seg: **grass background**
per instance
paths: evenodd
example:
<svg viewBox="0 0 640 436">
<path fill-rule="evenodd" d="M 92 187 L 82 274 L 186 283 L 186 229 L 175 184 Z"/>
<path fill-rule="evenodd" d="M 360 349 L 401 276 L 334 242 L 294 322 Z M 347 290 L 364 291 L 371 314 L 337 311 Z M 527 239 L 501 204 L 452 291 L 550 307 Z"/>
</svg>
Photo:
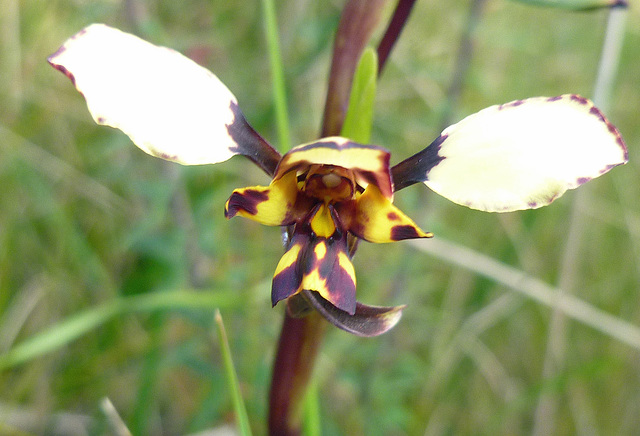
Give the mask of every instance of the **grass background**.
<svg viewBox="0 0 640 436">
<path fill-rule="evenodd" d="M 240 157 L 214 167 L 183 167 L 146 156 L 117 131 L 94 125 L 83 101 L 66 79 L 44 61 L 68 37 L 91 22 L 105 22 L 182 51 L 214 71 L 236 95 L 250 123 L 277 147 L 261 4 L 255 1 L 65 1 L 1 0 L 0 12 L 0 353 L 83 312 L 119 298 L 191 290 L 205 296 L 218 296 L 253 431 L 263 435 L 270 370 L 283 307 L 269 308 L 270 279 L 282 251 L 280 232 L 242 219 L 224 220 L 222 206 L 234 188 L 269 182 L 262 173 Z M 408 304 L 402 322 L 388 334 L 375 339 L 359 339 L 337 330 L 329 332 L 316 369 L 324 434 L 380 435 L 427 434 L 635 434 L 640 426 L 640 349 L 575 320 L 508 287 L 449 261 L 445 253 L 426 253 L 407 242 L 381 246 L 364 243 L 355 258 L 359 300 L 372 304 Z M 213 309 L 203 307 L 122 314 L 50 353 L 0 371 L 0 434 L 105 434 L 109 429 L 99 404 L 107 396 L 134 434 L 188 434 L 234 422 L 214 325 Z M 468 27 L 469 1 L 445 2 L 423 1 L 418 4 L 378 85 L 372 142 L 390 148 L 394 163 L 427 146 L 438 134 L 447 115 L 454 121 L 489 105 L 532 96 L 573 93 L 592 97 L 608 12 L 577 13 L 529 7 L 509 1 L 488 0 L 472 34 L 473 52 L 458 103 L 451 105 L 448 95 L 461 36 Z M 539 210 L 500 215 L 477 212 L 452 204 L 417 185 L 396 195 L 396 204 L 436 236 L 526 273 L 631 325 L 640 326 L 640 188 L 636 152 L 640 139 L 640 9 L 633 3 L 626 17 L 625 40 L 607 115 L 619 128 L 630 150 L 630 163 Z M 319 132 L 333 36 L 343 1 L 284 0 L 276 4 L 294 144 L 312 140 Z"/>
</svg>

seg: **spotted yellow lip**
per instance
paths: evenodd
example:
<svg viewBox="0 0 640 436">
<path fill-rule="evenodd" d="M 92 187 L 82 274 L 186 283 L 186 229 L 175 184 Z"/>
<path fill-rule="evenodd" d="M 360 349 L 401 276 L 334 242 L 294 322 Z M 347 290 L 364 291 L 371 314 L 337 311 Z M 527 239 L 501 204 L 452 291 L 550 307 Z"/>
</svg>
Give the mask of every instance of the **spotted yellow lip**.
<svg viewBox="0 0 640 436">
<path fill-rule="evenodd" d="M 408 217 L 392 204 L 393 188 L 389 168 L 389 152 L 382 148 L 354 143 L 344 138 L 332 137 L 296 147 L 284 155 L 278 166 L 272 183 L 268 186 L 258 186 L 235 190 L 224 207 L 227 218 L 240 215 L 267 225 L 293 226 L 291 244 L 277 265 L 272 284 L 272 305 L 304 290 L 314 291 L 339 309 L 353 315 L 356 309 L 356 276 L 348 253 L 348 234 L 368 241 L 380 243 L 412 238 L 425 238 L 433 235 L 422 230 Z"/>
</svg>

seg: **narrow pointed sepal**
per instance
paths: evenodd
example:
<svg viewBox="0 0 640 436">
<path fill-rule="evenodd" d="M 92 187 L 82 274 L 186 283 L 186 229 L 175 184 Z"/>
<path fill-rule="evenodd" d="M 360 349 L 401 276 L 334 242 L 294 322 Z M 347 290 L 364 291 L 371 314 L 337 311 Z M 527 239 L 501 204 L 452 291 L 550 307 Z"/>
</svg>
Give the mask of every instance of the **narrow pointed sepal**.
<svg viewBox="0 0 640 436">
<path fill-rule="evenodd" d="M 278 166 L 275 177 L 278 178 L 290 171 L 307 168 L 311 165 L 331 165 L 341 167 L 353 171 L 357 183 L 364 188 L 369 184 L 376 184 L 385 197 L 393 199 L 393 185 L 391 180 L 389 163 L 390 155 L 386 149 L 377 146 L 359 144 L 342 137 L 329 137 L 295 147 L 284 155 Z"/>
<path fill-rule="evenodd" d="M 355 202 L 345 203 L 343 211 L 338 208 L 338 215 L 342 217 L 349 231 L 358 237 L 373 243 L 384 243 L 408 239 L 433 237 L 432 233 L 425 232 L 412 220 L 396 207 L 373 185 L 369 185 L 363 193 L 359 195 Z M 355 203 L 355 213 L 351 211 Z"/>
<path fill-rule="evenodd" d="M 237 215 L 248 218 L 265 225 L 280 226 L 292 224 L 300 214 L 306 213 L 305 208 L 296 203 L 298 196 L 298 191 L 295 172 L 291 172 L 280 179 L 274 181 L 268 186 L 258 186 L 236 189 L 227 201 L 225 207 L 225 217 L 229 219 Z"/>
<path fill-rule="evenodd" d="M 311 306 L 315 309 L 326 319 L 335 326 L 352 334 L 363 337 L 372 337 L 380 335 L 386 332 L 395 326 L 401 318 L 404 306 L 387 307 L 369 306 L 357 302 L 354 314 L 350 314 L 337 308 L 317 293 L 310 291 L 303 291 L 302 294 Z"/>
<path fill-rule="evenodd" d="M 437 140 L 430 146 L 429 159 L 424 159 L 425 165 L 422 169 L 417 161 L 413 174 L 433 190 L 453 202 L 484 211 L 503 212 L 541 207 L 550 203 L 569 189 L 573 189 L 607 172 L 614 167 L 627 162 L 627 149 L 618 131 L 590 101 L 577 95 L 564 95 L 556 97 L 536 97 L 487 108 L 445 129 Z"/>
<path fill-rule="evenodd" d="M 187 165 L 216 163 L 224 161 L 236 154 L 247 155 L 267 171 L 273 173 L 280 155 L 248 125 L 238 107 L 236 98 L 214 74 L 174 50 L 153 45 L 137 37 L 102 24 L 92 24 L 71 38 L 55 53 L 48 58 L 49 63 L 68 77 L 85 98 L 90 112 L 97 123 L 120 129 L 129 136 L 136 145 L 148 154 Z"/>
</svg>

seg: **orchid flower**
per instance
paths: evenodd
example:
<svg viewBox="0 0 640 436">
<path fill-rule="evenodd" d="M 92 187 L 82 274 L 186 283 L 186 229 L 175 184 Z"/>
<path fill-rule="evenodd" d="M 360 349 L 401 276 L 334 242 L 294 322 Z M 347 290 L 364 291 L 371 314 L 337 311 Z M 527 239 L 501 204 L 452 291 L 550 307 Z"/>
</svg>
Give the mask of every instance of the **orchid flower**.
<svg viewBox="0 0 640 436">
<path fill-rule="evenodd" d="M 269 185 L 236 189 L 224 206 L 227 219 L 239 215 L 269 226 L 283 226 L 286 230 L 286 252 L 277 264 L 272 284 L 272 304 L 287 299 L 289 310 L 301 314 L 313 307 L 336 326 L 363 336 L 377 335 L 391 328 L 399 319 L 402 307 L 372 307 L 356 302 L 356 277 L 351 260 L 360 239 L 377 243 L 433 237 L 392 204 L 395 191 L 422 182 L 437 193 L 458 204 L 489 212 L 505 212 L 546 206 L 569 189 L 573 189 L 627 161 L 627 149 L 618 131 L 588 99 L 575 95 L 529 98 L 487 108 L 445 129 L 430 145 L 406 160 L 390 168 L 390 153 L 382 147 L 355 143 L 344 137 L 331 137 L 296 146 L 282 156 L 249 125 L 238 106 L 237 99 L 214 74 L 175 51 L 153 45 L 137 37 L 101 24 L 92 24 L 68 40 L 49 60 L 50 64 L 68 76 L 84 97 L 95 122 L 123 130 L 140 149 L 154 156 L 187 165 L 220 163 L 238 154 L 246 156 L 273 178 Z"/>
</svg>

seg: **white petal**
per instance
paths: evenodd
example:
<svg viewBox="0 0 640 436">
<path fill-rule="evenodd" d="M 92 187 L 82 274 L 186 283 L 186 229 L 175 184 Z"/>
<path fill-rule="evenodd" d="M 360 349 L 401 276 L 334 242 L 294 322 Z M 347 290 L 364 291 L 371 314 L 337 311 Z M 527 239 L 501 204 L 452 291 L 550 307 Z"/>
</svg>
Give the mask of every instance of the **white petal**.
<svg viewBox="0 0 640 436">
<path fill-rule="evenodd" d="M 565 95 L 557 97 L 538 97 L 490 107 L 468 117 L 444 130 L 441 135 L 430 147 L 438 147 L 437 158 L 441 160 L 427 172 L 425 184 L 438 193 L 456 203 L 484 211 L 501 212 L 541 207 L 548 204 L 565 192 L 607 172 L 612 168 L 627 162 L 627 150 L 617 130 L 589 100 L 575 95 Z"/>
<path fill-rule="evenodd" d="M 184 164 L 202 164 L 222 162 L 239 153 L 238 145 L 228 130 L 234 122 L 247 124 L 237 107 L 237 99 L 214 74 L 173 50 L 153 45 L 135 36 L 101 24 L 92 24 L 70 39 L 48 60 L 53 66 L 66 74 L 84 96 L 91 114 L 97 123 L 118 128 L 128 135 L 139 148 L 152 155 Z"/>
</svg>

